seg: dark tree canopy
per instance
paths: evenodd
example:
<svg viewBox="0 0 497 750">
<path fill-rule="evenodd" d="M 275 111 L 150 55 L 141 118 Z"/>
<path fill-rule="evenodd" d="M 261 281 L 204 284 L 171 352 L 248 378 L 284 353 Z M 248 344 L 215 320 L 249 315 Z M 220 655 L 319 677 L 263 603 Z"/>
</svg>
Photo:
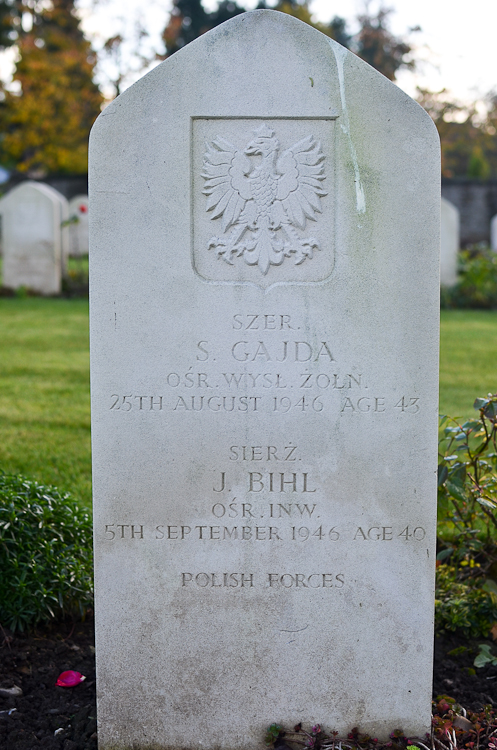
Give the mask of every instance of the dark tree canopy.
<svg viewBox="0 0 497 750">
<path fill-rule="evenodd" d="M 18 37 L 18 33 L 21 23 L 21 18 L 24 7 L 22 0 L 0 0 L 0 50 L 6 49 L 16 43 Z"/>
<path fill-rule="evenodd" d="M 172 54 L 207 31 L 241 13 L 245 12 L 244 8 L 231 0 L 222 0 L 214 11 L 208 13 L 204 8 L 201 0 L 173 0 L 173 6 L 169 22 L 163 33 L 163 38 L 166 48 L 166 57 Z"/>
<path fill-rule="evenodd" d="M 359 16 L 360 30 L 356 36 L 349 33 L 346 20 L 336 15 L 329 23 L 314 22 L 307 0 L 300 2 L 296 0 L 278 0 L 277 4 L 269 6 L 265 0 L 260 0 L 258 8 L 271 7 L 276 10 L 287 13 L 309 24 L 351 50 L 393 81 L 399 68 L 414 68 L 414 62 L 409 56 L 412 50 L 410 44 L 402 38 L 395 37 L 388 27 L 389 10 L 382 8 L 375 15 L 367 13 Z M 166 48 L 167 57 L 202 34 L 223 22 L 246 10 L 232 0 L 222 0 L 215 11 L 207 12 L 202 5 L 202 0 L 173 0 L 173 8 L 169 22 L 163 34 L 163 38 Z"/>
<path fill-rule="evenodd" d="M 412 48 L 407 42 L 394 36 L 388 27 L 388 17 L 392 11 L 381 7 L 376 15 L 365 14 L 358 17 L 361 28 L 355 41 L 354 50 L 356 54 L 391 80 L 395 80 L 397 71 L 401 68 L 414 68 L 414 61 L 408 58 Z"/>
</svg>

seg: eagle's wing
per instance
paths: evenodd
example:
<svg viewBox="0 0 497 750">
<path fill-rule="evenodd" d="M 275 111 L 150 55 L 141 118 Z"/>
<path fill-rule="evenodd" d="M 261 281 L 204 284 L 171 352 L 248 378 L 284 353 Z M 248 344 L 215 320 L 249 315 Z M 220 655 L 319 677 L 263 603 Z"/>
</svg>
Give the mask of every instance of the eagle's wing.
<svg viewBox="0 0 497 750">
<path fill-rule="evenodd" d="M 207 202 L 206 211 L 212 211 L 211 219 L 222 217 L 222 226 L 224 231 L 237 222 L 246 202 L 252 198 L 249 181 L 247 176 L 251 169 L 251 165 L 245 154 L 223 138 L 217 137 L 207 148 L 204 158 L 202 176 L 205 180 L 203 193 L 207 196 Z"/>
<path fill-rule="evenodd" d="M 317 220 L 316 212 L 321 214 L 322 210 L 320 198 L 327 195 L 322 183 L 325 178 L 323 161 L 324 155 L 321 150 L 321 144 L 312 136 L 307 136 L 282 153 L 276 165 L 276 170 L 279 176 L 276 200 L 281 202 L 287 216 L 291 223 L 301 228 L 305 227 L 306 219 Z"/>
</svg>

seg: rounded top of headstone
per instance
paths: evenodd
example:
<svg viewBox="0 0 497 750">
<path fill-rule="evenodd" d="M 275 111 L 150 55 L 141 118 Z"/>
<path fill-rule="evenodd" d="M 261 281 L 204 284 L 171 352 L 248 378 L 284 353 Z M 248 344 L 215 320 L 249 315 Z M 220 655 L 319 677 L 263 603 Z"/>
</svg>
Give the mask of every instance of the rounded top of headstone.
<svg viewBox="0 0 497 750">
<path fill-rule="evenodd" d="M 441 197 L 441 205 L 442 213 L 448 216 L 452 216 L 458 219 L 459 217 L 459 211 L 457 207 L 451 202 L 446 199 L 447 198 Z"/>
<path fill-rule="evenodd" d="M 168 58 L 116 98 L 97 119 L 93 131 L 98 130 L 103 119 L 135 101 L 149 98 L 164 101 L 175 95 L 184 98 L 186 88 L 189 94 L 204 91 L 208 96 L 210 79 L 213 90 L 219 80 L 232 91 L 233 107 L 244 96 L 243 109 L 250 115 L 251 99 L 258 98 L 261 89 L 297 90 L 301 83 L 308 98 L 315 99 L 321 94 L 330 100 L 330 87 L 341 89 L 342 107 L 346 87 L 363 87 L 365 95 L 374 88 L 374 96 L 398 102 L 398 106 L 405 108 L 406 116 L 412 116 L 415 110 L 436 135 L 436 129 L 430 117 L 420 105 L 370 65 L 332 39 L 308 24 L 288 14 L 273 10 L 261 9 L 240 14 L 200 36 Z M 313 115 L 311 102 L 302 105 L 302 111 L 311 104 L 309 116 Z M 213 111 L 208 113 L 220 116 L 226 113 Z M 288 106 L 295 109 L 293 102 Z"/>
<path fill-rule="evenodd" d="M 61 203 L 65 203 L 67 202 L 64 196 L 55 189 L 46 184 L 30 180 L 27 180 L 22 182 L 10 190 L 6 195 L 2 197 L 1 201 L 19 200 L 20 197 L 25 194 L 27 195 L 31 194 L 42 195 L 48 199 Z"/>
</svg>

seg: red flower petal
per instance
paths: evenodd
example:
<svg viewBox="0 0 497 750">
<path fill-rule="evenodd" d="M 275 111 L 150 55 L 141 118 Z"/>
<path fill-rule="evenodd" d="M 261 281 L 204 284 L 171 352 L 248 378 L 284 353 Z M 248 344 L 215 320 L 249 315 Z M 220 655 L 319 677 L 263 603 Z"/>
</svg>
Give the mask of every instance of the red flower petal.
<svg viewBox="0 0 497 750">
<path fill-rule="evenodd" d="M 87 678 L 78 672 L 70 670 L 71 671 L 66 671 L 60 674 L 56 682 L 56 685 L 62 687 L 73 687 L 79 684 Z"/>
</svg>

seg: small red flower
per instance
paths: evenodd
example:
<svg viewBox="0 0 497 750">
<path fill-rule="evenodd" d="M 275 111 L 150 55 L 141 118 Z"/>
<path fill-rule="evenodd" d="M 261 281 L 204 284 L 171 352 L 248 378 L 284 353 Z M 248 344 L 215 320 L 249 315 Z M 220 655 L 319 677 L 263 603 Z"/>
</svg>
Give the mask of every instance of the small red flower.
<svg viewBox="0 0 497 750">
<path fill-rule="evenodd" d="M 88 208 L 85 204 L 81 204 L 79 207 L 79 212 L 84 214 L 88 212 Z"/>
<path fill-rule="evenodd" d="M 73 687 L 79 684 L 87 678 L 78 672 L 70 670 L 61 673 L 56 681 L 56 685 L 62 687 Z"/>
</svg>

